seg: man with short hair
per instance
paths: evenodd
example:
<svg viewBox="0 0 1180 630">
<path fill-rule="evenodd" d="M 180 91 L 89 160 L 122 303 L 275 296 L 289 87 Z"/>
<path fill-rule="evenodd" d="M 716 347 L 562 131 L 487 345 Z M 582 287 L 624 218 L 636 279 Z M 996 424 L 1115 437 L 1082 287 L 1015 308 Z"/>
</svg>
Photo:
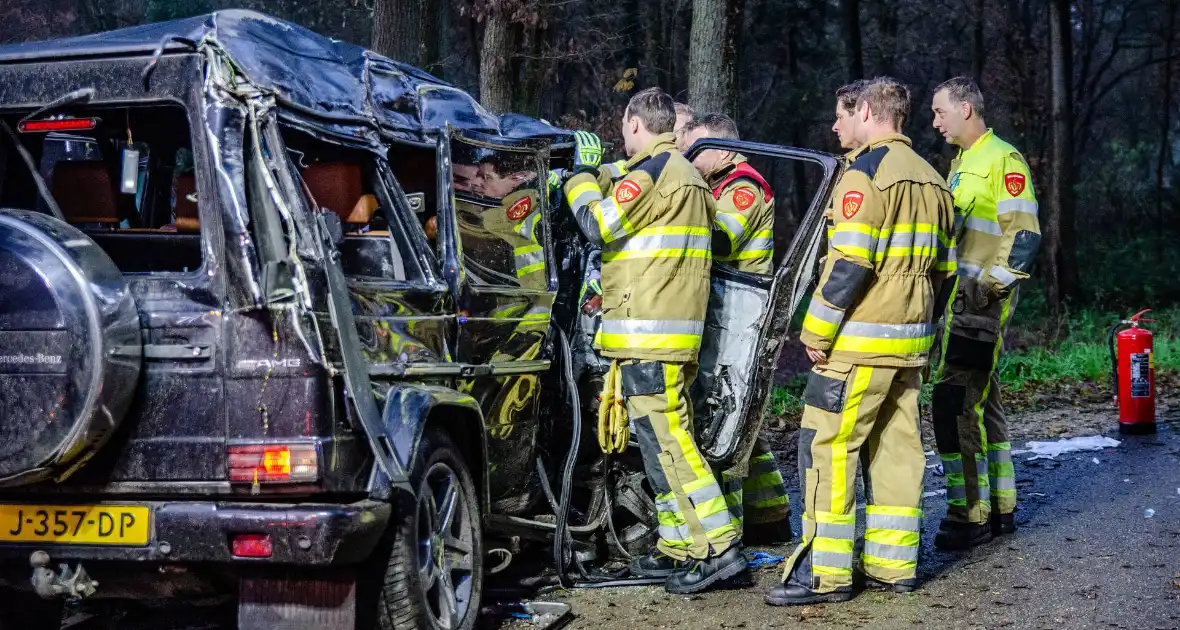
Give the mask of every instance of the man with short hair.
<svg viewBox="0 0 1180 630">
<path fill-rule="evenodd" d="M 717 262 L 749 273 L 772 274 L 774 211 L 774 198 L 769 184 L 740 153 L 708 148 L 694 158 L 693 163 L 712 189 L 716 213 L 713 226 L 713 256 Z M 790 504 L 783 477 L 768 442 L 759 436 L 748 461 L 748 474 L 743 478 L 723 474 L 722 483 L 728 506 L 743 527 L 742 538 L 748 545 L 788 543 L 793 537 L 789 520 Z M 695 117 L 682 126 L 677 138 L 678 147 L 682 154 L 696 141 L 708 137 L 739 140 L 738 130 L 733 120 L 722 114 L 703 114 Z"/>
<path fill-rule="evenodd" d="M 577 223 L 588 240 L 602 248 L 602 324 L 594 344 L 611 362 L 604 389 L 599 421 L 600 446 L 609 453 L 626 447 L 628 423 L 634 429 L 649 480 L 656 494 L 660 538 L 654 552 L 631 563 L 632 574 L 645 577 L 666 577 L 665 588 L 669 593 L 695 593 L 747 572 L 736 524 L 728 510 L 718 482 L 695 441 L 688 387 L 694 381 L 709 292 L 711 259 L 709 189 L 691 164 L 674 148 L 675 111 L 671 97 L 656 87 L 638 92 L 629 102 L 621 122 L 627 161 L 625 177 L 613 179 L 600 166 L 602 147 L 596 137 L 586 132 L 576 132 L 574 175 L 564 184 L 564 192 Z M 625 407 L 626 417 L 619 423 L 612 402 Z"/>
<path fill-rule="evenodd" d="M 950 186 L 956 206 L 958 285 L 940 337 L 941 360 L 935 375 L 932 408 L 936 441 L 947 479 L 948 512 L 934 541 L 942 549 L 964 549 L 1015 530 L 1016 485 L 997 368 L 1003 345 L 1003 334 L 1014 309 L 1019 281 L 1028 278 L 1040 241 L 1038 207 L 1027 162 L 1013 146 L 997 137 L 984 121 L 984 98 L 976 83 L 968 77 L 956 77 L 940 85 L 933 96 L 934 127 L 960 151 L 950 167 Z"/>
<path fill-rule="evenodd" d="M 855 137 L 853 126 L 853 120 L 856 114 L 858 98 L 868 81 L 862 79 L 840 87 L 836 92 L 836 104 L 835 121 L 831 130 L 836 133 L 840 148 L 850 152 L 845 157 L 850 159 L 853 153 L 860 145 Z"/>
<path fill-rule="evenodd" d="M 917 414 L 921 371 L 933 342 L 938 294 L 953 271 L 953 202 L 944 180 L 910 148 L 910 140 L 899 132 L 909 110 L 909 90 L 891 78 L 878 78 L 869 83 L 860 95 L 853 124 L 855 138 L 864 146 L 835 189 L 834 229 L 824 267 L 804 321 L 801 339 L 815 365 L 803 396 L 805 407 L 799 439 L 799 457 L 804 504 L 803 539 L 787 562 L 782 584 L 766 594 L 767 603 L 784 606 L 849 600 L 852 596 L 856 519 L 855 464 L 861 447 L 869 449 L 865 540 L 861 562 L 867 585 L 903 592 L 915 589 L 921 527 L 922 484 L 925 464 Z"/>
</svg>

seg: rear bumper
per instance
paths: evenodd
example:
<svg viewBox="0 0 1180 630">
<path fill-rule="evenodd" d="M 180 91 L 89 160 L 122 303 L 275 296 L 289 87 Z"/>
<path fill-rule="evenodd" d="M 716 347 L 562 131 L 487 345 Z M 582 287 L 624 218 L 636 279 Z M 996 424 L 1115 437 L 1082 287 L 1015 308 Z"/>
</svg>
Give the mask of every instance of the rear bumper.
<svg viewBox="0 0 1180 630">
<path fill-rule="evenodd" d="M 22 559 L 27 563 L 30 554 L 39 550 L 47 552 L 53 560 L 88 560 L 231 563 L 240 564 L 278 564 L 304 566 L 335 566 L 359 563 L 369 556 L 384 532 L 391 516 L 391 507 L 388 503 L 369 501 L 347 504 L 273 504 L 230 502 L 150 502 L 132 502 L 149 507 L 152 513 L 151 533 L 147 546 L 64 545 L 43 543 L 0 543 L 0 560 Z M 268 534 L 272 543 L 272 555 L 267 558 L 243 558 L 232 555 L 231 540 L 236 534 Z"/>
</svg>

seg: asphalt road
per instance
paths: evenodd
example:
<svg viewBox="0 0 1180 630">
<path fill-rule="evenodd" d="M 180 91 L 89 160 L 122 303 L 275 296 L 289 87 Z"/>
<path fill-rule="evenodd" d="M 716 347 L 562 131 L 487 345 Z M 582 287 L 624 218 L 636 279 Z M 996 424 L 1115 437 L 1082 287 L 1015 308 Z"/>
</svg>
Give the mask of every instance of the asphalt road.
<svg viewBox="0 0 1180 630">
<path fill-rule="evenodd" d="M 1016 455 L 1020 505 L 1017 532 L 965 553 L 941 553 L 933 548 L 933 538 L 945 508 L 942 495 L 927 498 L 919 591 L 905 595 L 869 591 L 844 604 L 781 608 L 764 605 L 761 595 L 781 577 L 781 566 L 760 571 L 757 588 L 707 593 L 691 597 L 673 597 L 653 587 L 576 591 L 551 597 L 571 604 L 577 617 L 570 628 L 847 628 L 1027 628 L 1034 629 L 1095 628 L 1180 629 L 1180 425 L 1173 424 L 1153 436 L 1110 436 L 1124 441 L 1114 450 L 1061 455 L 1055 460 L 1027 461 L 1030 455 Z M 928 474 L 927 491 L 943 488 L 943 478 Z M 801 507 L 793 505 L 796 532 Z M 786 555 L 789 548 L 771 550 Z"/>
<path fill-rule="evenodd" d="M 761 595 L 781 577 L 781 565 L 759 571 L 757 587 L 685 597 L 668 596 L 658 587 L 633 587 L 556 593 L 542 598 L 570 603 L 576 616 L 569 628 L 914 628 L 1011 628 L 1050 629 L 1079 628 L 1180 629 L 1180 424 L 1171 424 L 1153 436 L 1110 436 L 1124 441 L 1112 450 L 1062 455 L 1054 461 L 1027 461 L 1029 455 L 1015 456 L 1020 497 L 1017 532 L 965 553 L 940 553 L 932 548 L 933 535 L 944 512 L 943 496 L 927 498 L 919 591 L 905 595 L 867 591 L 846 604 L 777 608 L 764 605 Z M 181 609 L 129 610 L 117 617 L 77 615 L 65 625 L 74 630 L 121 628 L 140 630 L 220 630 L 232 627 L 233 608 Z M 943 487 L 943 478 L 928 474 L 927 491 L 935 492 Z M 792 491 L 794 526 L 798 532 L 798 494 Z M 786 556 L 789 547 L 768 550 Z M 532 627 L 518 621 L 511 628 Z"/>
</svg>

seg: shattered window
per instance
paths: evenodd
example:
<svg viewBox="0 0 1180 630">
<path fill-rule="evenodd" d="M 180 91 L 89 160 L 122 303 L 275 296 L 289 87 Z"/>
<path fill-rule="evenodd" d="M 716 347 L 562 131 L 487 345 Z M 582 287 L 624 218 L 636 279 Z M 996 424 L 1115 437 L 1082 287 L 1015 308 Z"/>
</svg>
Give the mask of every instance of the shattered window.
<svg viewBox="0 0 1180 630">
<path fill-rule="evenodd" d="M 67 222 L 88 234 L 124 272 L 193 272 L 201 266 L 203 255 L 197 181 L 186 112 L 182 106 L 171 103 L 130 107 L 74 107 L 21 123 L 24 113 L 4 117 L 17 134 L 20 142 L 37 161 L 38 169 Z M 6 164 L 0 164 L 0 204 L 50 213 L 49 207 L 37 195 L 33 179 L 9 157 Z"/>
<path fill-rule="evenodd" d="M 309 201 L 320 210 L 335 213 L 340 220 L 345 240 L 340 246 L 341 260 L 344 272 L 347 276 L 398 281 L 423 281 L 424 275 L 410 249 L 408 237 L 393 206 L 395 193 L 382 182 L 374 156 L 367 152 L 318 141 L 303 133 L 285 129 L 283 139 L 291 159 L 311 197 Z"/>
<path fill-rule="evenodd" d="M 541 195 L 544 189 L 537 158 L 532 152 L 484 148 L 455 139 L 452 145 L 452 178 L 458 227 L 466 273 L 473 283 L 545 291 L 548 287 L 547 259 L 544 247 Z"/>
</svg>

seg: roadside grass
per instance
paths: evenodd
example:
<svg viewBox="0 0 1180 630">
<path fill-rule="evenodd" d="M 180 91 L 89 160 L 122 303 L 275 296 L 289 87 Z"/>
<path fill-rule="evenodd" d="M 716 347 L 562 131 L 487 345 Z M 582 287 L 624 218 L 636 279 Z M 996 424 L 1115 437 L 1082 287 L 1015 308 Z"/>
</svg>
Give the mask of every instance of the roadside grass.
<svg viewBox="0 0 1180 630">
<path fill-rule="evenodd" d="M 1056 319 L 1046 315 L 1039 295 L 1033 293 L 1030 299 L 1019 301 L 1012 325 L 1006 338 L 1008 347 L 1000 363 L 1000 377 L 1005 390 L 1026 396 L 1046 388 L 1056 388 L 1085 384 L 1108 395 L 1111 362 L 1107 341 L 1111 326 L 1134 313 L 1129 312 L 1116 313 L 1089 307 Z M 1158 375 L 1166 376 L 1180 373 L 1180 307 L 1170 305 L 1145 316 L 1155 321 L 1143 325 L 1154 333 L 1155 368 Z M 807 372 L 791 377 L 787 382 L 774 388 L 771 395 L 770 412 L 772 416 L 796 418 L 801 414 L 803 406 L 801 397 L 807 380 Z M 924 408 L 930 404 L 931 387 L 927 384 L 922 389 L 921 402 Z"/>
</svg>

